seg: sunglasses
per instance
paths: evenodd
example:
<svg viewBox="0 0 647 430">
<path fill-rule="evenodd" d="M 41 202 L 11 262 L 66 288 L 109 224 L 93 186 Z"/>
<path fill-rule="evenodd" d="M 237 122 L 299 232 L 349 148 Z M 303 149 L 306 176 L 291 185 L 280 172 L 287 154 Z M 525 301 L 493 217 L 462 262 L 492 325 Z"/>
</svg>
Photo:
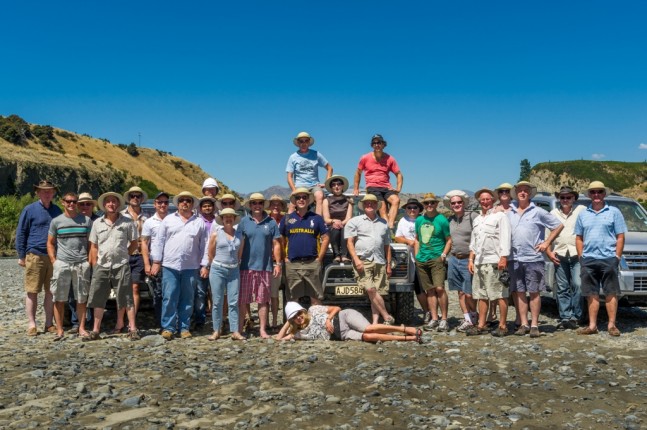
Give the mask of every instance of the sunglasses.
<svg viewBox="0 0 647 430">
<path fill-rule="evenodd" d="M 130 196 L 130 198 L 135 198 L 140 199 L 144 196 L 141 194 L 137 194 L 131 193 Z"/>
<path fill-rule="evenodd" d="M 464 203 L 461 201 L 456 201 L 454 202 L 450 202 L 450 205 L 453 206 L 461 205 Z"/>
<path fill-rule="evenodd" d="M 407 206 L 406 209 L 409 210 L 419 210 L 419 207 L 414 205 L 412 206 Z"/>
<path fill-rule="evenodd" d="M 235 202 L 230 200 L 226 201 L 222 201 L 220 202 L 222 206 L 235 206 Z"/>
<path fill-rule="evenodd" d="M 296 201 L 304 200 L 308 200 L 308 196 L 306 195 L 298 195 L 294 197 Z"/>
<path fill-rule="evenodd" d="M 80 206 L 85 207 L 89 206 L 93 206 L 95 204 L 91 202 L 82 202 L 78 203 L 79 205 Z"/>
<path fill-rule="evenodd" d="M 560 200 L 573 200 L 573 196 L 559 196 Z"/>
<path fill-rule="evenodd" d="M 429 201 L 427 202 L 423 202 L 423 205 L 428 206 L 435 205 L 439 203 L 436 201 Z"/>
<path fill-rule="evenodd" d="M 498 190 L 498 193 L 501 194 L 510 194 L 510 190 Z"/>
<path fill-rule="evenodd" d="M 178 203 L 193 203 L 193 199 L 189 198 L 180 198 L 179 200 L 178 198 Z"/>
<path fill-rule="evenodd" d="M 341 182 L 331 182 L 331 184 L 330 185 L 334 187 L 335 186 L 343 186 L 343 183 Z"/>
<path fill-rule="evenodd" d="M 264 203 L 264 201 L 254 201 L 250 202 L 250 205 L 263 205 Z"/>
<path fill-rule="evenodd" d="M 160 205 L 168 205 L 169 203 L 168 199 L 163 201 L 157 200 L 155 202 Z"/>
<path fill-rule="evenodd" d="M 298 143 L 309 143 L 310 141 L 311 140 L 306 138 L 304 139 L 298 139 Z"/>
<path fill-rule="evenodd" d="M 75 204 L 79 201 L 75 200 L 62 200 L 67 204 Z"/>
<path fill-rule="evenodd" d="M 596 194 L 601 194 L 599 195 L 605 194 L 605 190 L 591 190 L 590 189 L 589 194 L 595 195 Z"/>
<path fill-rule="evenodd" d="M 384 142 L 380 141 L 376 141 L 372 142 L 373 147 L 374 146 L 379 145 L 384 145 Z"/>
</svg>

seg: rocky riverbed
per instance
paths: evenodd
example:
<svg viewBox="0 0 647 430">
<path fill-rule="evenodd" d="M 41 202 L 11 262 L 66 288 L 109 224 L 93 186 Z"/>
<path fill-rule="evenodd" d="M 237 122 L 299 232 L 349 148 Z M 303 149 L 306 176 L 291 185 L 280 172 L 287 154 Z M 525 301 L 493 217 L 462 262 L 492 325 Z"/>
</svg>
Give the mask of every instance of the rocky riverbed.
<svg viewBox="0 0 647 430">
<path fill-rule="evenodd" d="M 619 315 L 620 338 L 612 338 L 604 331 L 592 337 L 577 336 L 574 331 L 554 332 L 556 306 L 545 300 L 542 312 L 542 336 L 537 339 L 515 337 L 495 338 L 488 335 L 467 337 L 458 332 L 425 334 L 426 344 L 396 342 L 373 345 L 359 342 L 280 342 L 254 337 L 242 343 L 225 338 L 209 343 L 207 331 L 187 340 L 166 341 L 152 328 L 144 329 L 141 341 L 131 342 L 123 336 L 106 336 L 100 341 L 85 343 L 68 333 L 62 342 L 53 342 L 53 334 L 26 337 L 22 273 L 15 260 L 0 260 L 0 321 L 0 428 L 103 428 L 142 429 L 175 428 L 294 429 L 311 428 L 360 429 L 511 428 L 528 429 L 553 428 L 630 429 L 647 428 L 647 307 L 621 307 Z M 450 316 L 459 316 L 456 297 L 451 296 Z M 150 321 L 150 311 L 142 310 L 140 326 Z M 108 315 L 104 329 L 111 328 L 115 317 Z M 41 309 L 38 325 L 44 323 Z"/>
</svg>

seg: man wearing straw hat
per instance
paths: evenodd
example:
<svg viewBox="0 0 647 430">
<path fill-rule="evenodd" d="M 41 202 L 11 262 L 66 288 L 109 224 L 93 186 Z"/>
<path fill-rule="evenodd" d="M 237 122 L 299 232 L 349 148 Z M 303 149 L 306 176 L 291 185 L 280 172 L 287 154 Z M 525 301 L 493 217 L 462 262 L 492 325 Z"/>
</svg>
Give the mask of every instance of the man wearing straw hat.
<svg viewBox="0 0 647 430">
<path fill-rule="evenodd" d="M 289 157 L 286 168 L 288 184 L 293 193 L 298 188 L 308 188 L 314 195 L 314 200 L 316 204 L 315 212 L 322 216 L 323 190 L 324 184 L 319 180 L 318 169 L 319 167 L 327 169 L 326 180 L 332 175 L 333 169 L 325 157 L 319 152 L 309 148 L 315 143 L 315 139 L 306 132 L 300 132 L 293 140 L 294 145 L 300 148 Z"/>
<path fill-rule="evenodd" d="M 540 292 L 545 290 L 544 274 L 545 270 L 545 261 L 543 255 L 563 228 L 563 224 L 555 216 L 536 206 L 531 200 L 536 193 L 536 187 L 526 181 L 519 181 L 513 188 L 512 197 L 516 199 L 507 215 L 510 222 L 512 234 L 512 245 L 509 264 L 510 278 L 510 287 L 517 313 L 517 322 L 520 324 L 514 335 L 522 336 L 530 333 L 530 337 L 539 337 L 540 333 L 538 325 L 541 306 Z M 545 238 L 546 229 L 551 231 L 549 237 Z M 530 307 L 531 321 L 528 321 L 528 311 Z M 527 293 L 531 296 L 528 301 Z"/>
<path fill-rule="evenodd" d="M 210 282 L 209 278 L 199 277 L 195 291 L 193 317 L 193 326 L 196 331 L 201 331 L 204 327 L 206 322 L 208 297 L 210 294 Z M 214 222 L 216 218 L 215 208 L 216 206 L 216 198 L 206 195 L 199 199 L 198 204 L 198 216 L 202 219 L 205 224 L 209 238 L 214 225 L 219 226 Z"/>
<path fill-rule="evenodd" d="M 576 330 L 578 335 L 589 335 L 598 333 L 597 324 L 597 317 L 599 310 L 599 293 L 601 287 L 605 297 L 608 320 L 608 333 L 612 336 L 620 336 L 620 332 L 616 325 L 616 318 L 620 288 L 618 276 L 618 265 L 622 256 L 627 228 L 624 218 L 619 209 L 609 205 L 604 201 L 607 191 L 603 183 L 599 181 L 592 181 L 588 187 L 588 193 L 591 200 L 589 207 L 578 216 L 574 230 L 576 237 L 576 247 L 581 263 L 581 283 L 582 295 L 587 298 L 589 317 L 589 325 Z"/>
<path fill-rule="evenodd" d="M 18 264 L 25 269 L 24 283 L 26 294 L 25 306 L 28 319 L 27 336 L 36 336 L 38 332 L 36 321 L 36 313 L 38 301 L 38 294 L 44 290 L 45 294 L 43 305 L 45 312 L 45 332 L 56 332 L 53 323 L 53 297 L 49 287 L 53 271 L 53 266 L 47 252 L 48 229 L 53 218 L 61 215 L 62 211 L 58 206 L 52 203 L 55 194 L 58 190 L 54 184 L 47 180 L 41 180 L 34 188 L 35 192 L 38 197 L 37 201 L 26 206 L 21 212 L 16 232 L 15 244 L 18 257 Z"/>
<path fill-rule="evenodd" d="M 183 191 L 174 197 L 173 202 L 177 206 L 178 211 L 165 217 L 158 229 L 159 240 L 152 244 L 151 255 L 153 262 L 151 269 L 151 275 L 155 276 L 162 270 L 163 299 L 161 320 L 162 326 L 162 335 L 166 340 L 170 340 L 179 332 L 181 339 L 187 339 L 192 337 L 190 330 L 190 322 L 193 311 L 195 290 L 197 286 L 198 277 L 207 277 L 209 273 L 208 268 L 207 247 L 209 238 L 206 226 L 203 220 L 194 214 L 193 210 L 197 205 L 198 199 L 187 191 Z"/>
<path fill-rule="evenodd" d="M 244 318 L 248 305 L 255 302 L 258 306 L 258 314 L 260 326 L 260 336 L 265 339 L 270 337 L 267 331 L 267 323 L 268 311 L 271 300 L 271 277 L 280 278 L 282 269 L 281 265 L 273 262 L 281 260 L 280 232 L 276 221 L 265 212 L 267 204 L 264 196 L 260 193 L 252 193 L 248 199 L 246 205 L 250 212 L 249 216 L 243 217 L 238 225 L 238 230 L 242 235 L 244 242 L 240 268 L 239 321 L 238 332 L 243 332 Z"/>
<path fill-rule="evenodd" d="M 395 324 L 395 319 L 387 312 L 382 295 L 388 293 L 388 278 L 391 274 L 391 244 L 390 232 L 385 219 L 378 215 L 381 203 L 373 194 L 366 194 L 358 204 L 359 209 L 365 213 L 354 217 L 347 223 L 344 229 L 344 235 L 347 240 L 348 251 L 353 263 L 353 268 L 358 286 L 363 287 L 371 303 L 372 323 L 377 325 L 381 316 L 387 326 Z"/>
<path fill-rule="evenodd" d="M 129 323 L 129 338 L 136 341 L 139 337 L 135 321 L 135 313 L 129 263 L 129 256 L 138 246 L 138 232 L 135 224 L 119 212 L 124 203 L 123 195 L 113 192 L 109 192 L 101 195 L 98 200 L 99 207 L 103 209 L 104 215 L 93 222 L 89 238 L 90 246 L 89 260 L 93 270 L 88 303 L 88 307 L 94 308 L 94 328 L 82 340 L 87 341 L 92 341 L 100 339 L 101 324 L 106 303 L 110 295 L 110 291 L 113 287 L 116 293 L 117 311 L 126 307 Z"/>
<path fill-rule="evenodd" d="M 283 238 L 283 250 L 287 245 L 286 276 L 288 285 L 287 300 L 296 301 L 301 297 L 309 295 L 312 305 L 319 305 L 324 296 L 324 292 L 321 282 L 321 266 L 329 243 L 328 230 L 323 217 L 308 210 L 308 206 L 314 201 L 311 191 L 306 188 L 296 188 L 290 197 L 291 203 L 296 207 L 295 211 L 285 216 L 280 225 L 280 231 Z"/>
</svg>

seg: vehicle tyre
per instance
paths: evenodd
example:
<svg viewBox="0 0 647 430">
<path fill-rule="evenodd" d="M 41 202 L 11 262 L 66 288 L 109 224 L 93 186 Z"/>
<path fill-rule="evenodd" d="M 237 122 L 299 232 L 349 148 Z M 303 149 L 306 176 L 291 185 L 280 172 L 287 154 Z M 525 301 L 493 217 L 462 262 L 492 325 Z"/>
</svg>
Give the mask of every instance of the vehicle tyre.
<svg viewBox="0 0 647 430">
<path fill-rule="evenodd" d="M 414 311 L 414 292 L 396 292 L 394 293 L 390 293 L 392 315 L 395 319 L 397 324 L 402 324 L 409 325 L 413 319 Z"/>
</svg>

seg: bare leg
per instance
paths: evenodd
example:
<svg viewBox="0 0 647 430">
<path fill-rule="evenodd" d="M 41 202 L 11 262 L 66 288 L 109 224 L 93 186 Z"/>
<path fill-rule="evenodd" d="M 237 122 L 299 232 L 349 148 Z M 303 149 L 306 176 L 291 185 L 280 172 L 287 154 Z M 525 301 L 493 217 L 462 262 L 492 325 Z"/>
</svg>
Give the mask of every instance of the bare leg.
<svg viewBox="0 0 647 430">
<path fill-rule="evenodd" d="M 315 211 L 318 215 L 323 216 L 323 192 L 319 189 L 318 189 L 314 191 L 315 205 Z"/>
<path fill-rule="evenodd" d="M 93 331 L 97 333 L 100 333 L 102 319 L 104 314 L 104 308 L 94 308 L 94 326 Z"/>
<path fill-rule="evenodd" d="M 499 327 L 502 329 L 506 329 L 507 316 L 508 310 L 508 302 L 507 298 L 502 298 L 498 300 L 500 310 Z M 489 308 L 492 309 L 492 306 Z"/>
<path fill-rule="evenodd" d="M 64 335 L 63 325 L 64 315 L 64 307 L 66 303 L 58 301 L 54 303 L 54 317 L 56 324 L 56 330 L 59 337 Z"/>
<path fill-rule="evenodd" d="M 427 297 L 425 293 L 423 292 L 419 294 L 418 293 L 417 298 L 419 303 L 422 309 L 425 313 L 429 311 L 429 308 L 427 302 Z"/>
<path fill-rule="evenodd" d="M 479 311 L 478 324 L 478 328 L 482 329 L 486 327 L 487 310 L 489 305 L 489 301 L 485 300 L 479 300 L 478 303 Z"/>
<path fill-rule="evenodd" d="M 459 303 L 462 313 L 467 313 L 470 311 L 467 306 L 466 301 L 466 295 L 462 291 L 458 291 L 458 295 Z"/>
<path fill-rule="evenodd" d="M 528 325 L 528 300 L 525 292 L 514 292 L 517 300 L 517 307 L 518 319 L 522 325 Z"/>
<path fill-rule="evenodd" d="M 372 312 L 373 318 L 373 324 L 377 324 L 380 315 L 385 321 L 391 317 L 386 310 L 384 302 L 381 296 L 374 287 L 367 289 L 367 294 L 371 303 Z"/>
<path fill-rule="evenodd" d="M 37 293 L 27 293 L 25 304 L 27 317 L 29 322 L 29 327 L 37 327 L 36 320 L 37 298 Z"/>
<path fill-rule="evenodd" d="M 434 320 L 438 320 L 439 319 L 438 310 L 438 299 L 436 295 L 435 288 L 430 288 L 430 289 L 426 291 L 428 308 L 432 315 L 432 319 Z"/>
<path fill-rule="evenodd" d="M 129 331 L 133 331 L 137 330 L 136 323 L 136 309 L 135 307 L 131 307 L 126 309 L 126 312 L 128 316 L 129 324 Z"/>
<path fill-rule="evenodd" d="M 133 291 L 134 311 L 135 317 L 137 313 L 140 305 L 140 293 L 139 284 L 137 283 L 133 283 L 132 287 Z M 130 314 L 128 317 L 130 321 Z"/>
<path fill-rule="evenodd" d="M 514 307 L 516 311 L 516 315 L 515 322 L 517 325 L 521 325 L 521 315 L 519 309 L 519 296 L 517 292 L 511 292 L 512 296 Z"/>
<path fill-rule="evenodd" d="M 268 303 L 258 304 L 258 311 L 260 326 L 260 337 L 266 339 L 271 337 L 267 334 L 266 329 L 268 313 Z"/>
<path fill-rule="evenodd" d="M 608 329 L 616 327 L 616 318 L 618 303 L 617 296 L 613 295 L 606 295 L 606 308 L 608 316 Z"/>
<path fill-rule="evenodd" d="M 416 335 L 407 336 L 395 335 L 390 334 L 372 333 L 364 333 L 362 336 L 362 341 L 374 343 L 380 341 L 416 341 Z"/>
<path fill-rule="evenodd" d="M 530 293 L 530 306 L 532 321 L 531 326 L 538 326 L 538 322 L 540 313 L 541 305 L 541 299 L 539 293 Z"/>
<path fill-rule="evenodd" d="M 115 331 L 118 331 L 122 329 L 125 325 L 125 320 L 124 322 L 126 312 L 126 308 L 119 308 L 117 311 L 117 320 L 115 328 Z"/>
<path fill-rule="evenodd" d="M 50 290 L 46 289 L 45 293 L 43 307 L 44 305 L 45 317 L 45 326 L 48 327 L 53 325 L 53 311 L 54 305 L 53 296 Z"/>
<path fill-rule="evenodd" d="M 448 296 L 444 288 L 442 288 L 436 287 L 436 292 L 440 306 L 442 314 L 441 318 L 446 321 L 448 317 Z"/>
<path fill-rule="evenodd" d="M 372 324 L 367 326 L 363 333 L 377 333 L 386 334 L 398 332 L 401 332 L 407 335 L 415 336 L 418 328 L 412 327 L 394 326 L 390 326 L 382 324 Z"/>
<path fill-rule="evenodd" d="M 599 295 L 592 295 L 587 297 L 588 304 L 589 320 L 589 328 L 593 329 L 597 329 L 597 318 L 599 310 Z"/>
<path fill-rule="evenodd" d="M 393 194 L 387 198 L 390 205 L 387 221 L 389 228 L 393 228 L 395 224 L 395 221 L 399 207 L 400 199 L 397 194 Z M 387 205 L 382 205 L 385 206 Z"/>
<path fill-rule="evenodd" d="M 85 328 L 86 320 L 86 314 L 87 304 L 85 303 L 79 303 L 77 300 L 77 305 L 76 307 L 79 324 L 79 330 L 78 334 L 82 336 L 87 334 L 87 332 Z"/>
</svg>

